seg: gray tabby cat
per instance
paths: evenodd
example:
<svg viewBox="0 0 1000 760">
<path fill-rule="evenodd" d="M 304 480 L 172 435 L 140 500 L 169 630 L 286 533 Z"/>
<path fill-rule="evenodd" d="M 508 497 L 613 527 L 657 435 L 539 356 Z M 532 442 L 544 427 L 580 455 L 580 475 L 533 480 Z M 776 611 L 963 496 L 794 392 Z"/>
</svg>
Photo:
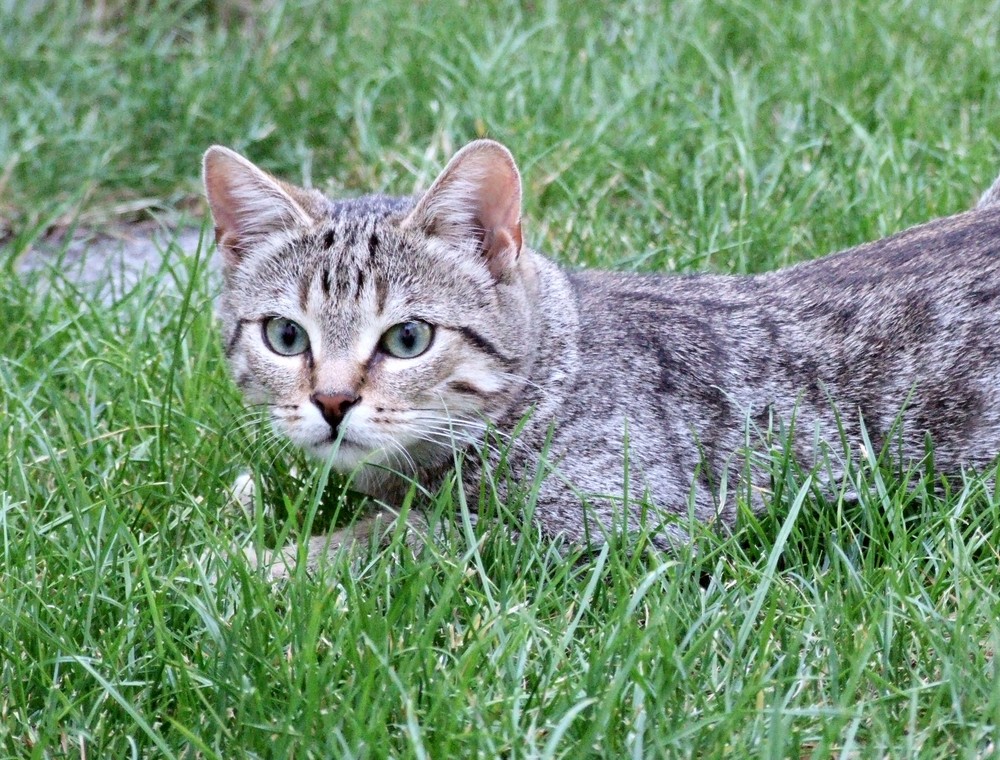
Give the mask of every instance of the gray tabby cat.
<svg viewBox="0 0 1000 760">
<path fill-rule="evenodd" d="M 924 457 L 926 434 L 935 442 L 935 465 L 946 473 L 988 466 L 1000 451 L 1000 179 L 975 209 L 816 261 L 757 276 L 664 276 L 566 270 L 522 244 L 520 175 L 510 152 L 496 141 L 477 140 L 458 152 L 428 191 L 417 199 L 376 196 L 340 201 L 281 183 L 226 147 L 210 147 L 204 158 L 204 181 L 224 265 L 224 287 L 219 310 L 231 372 L 249 403 L 266 404 L 277 429 L 308 452 L 353 477 L 353 486 L 385 506 L 346 532 L 312 540 L 309 564 L 389 518 L 414 479 L 432 492 L 453 468 L 454 451 L 481 448 L 488 425 L 504 441 L 528 415 L 508 454 L 513 473 L 530 483 L 545 449 L 547 475 L 540 486 L 534 518 L 543 534 L 575 543 L 600 543 L 611 532 L 653 527 L 654 542 L 665 549 L 686 536 L 671 515 L 734 524 L 737 483 L 749 488 L 759 509 L 770 486 L 768 469 L 747 461 L 747 431 L 795 419 L 792 451 L 806 464 L 816 461 L 815 441 L 840 442 L 841 426 L 856 449 L 863 424 L 877 447 L 891 429 L 904 462 Z M 478 494 L 483 456 L 466 456 L 462 473 L 469 494 Z M 266 562 L 280 576 L 295 553 L 291 548 Z"/>
</svg>

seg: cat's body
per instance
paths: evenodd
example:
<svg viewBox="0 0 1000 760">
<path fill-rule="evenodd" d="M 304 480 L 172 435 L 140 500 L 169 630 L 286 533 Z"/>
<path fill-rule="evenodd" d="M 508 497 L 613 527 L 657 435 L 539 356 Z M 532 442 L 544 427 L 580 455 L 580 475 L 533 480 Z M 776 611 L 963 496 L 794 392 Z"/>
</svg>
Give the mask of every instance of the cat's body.
<svg viewBox="0 0 1000 760">
<path fill-rule="evenodd" d="M 877 447 L 891 430 L 899 458 L 913 463 L 925 455 L 928 434 L 935 444 L 935 466 L 947 473 L 989 465 L 1000 451 L 1000 184 L 986 194 L 977 209 L 819 260 L 759 276 L 644 276 L 591 271 L 568 272 L 521 244 L 519 175 L 506 148 L 481 140 L 460 152 L 430 190 L 418 200 L 371 197 L 339 203 L 279 183 L 227 150 L 214 148 L 206 156 L 206 185 L 226 266 L 220 313 L 233 374 L 250 401 L 270 404 L 276 425 L 298 444 L 354 476 L 355 486 L 392 507 L 414 480 L 435 489 L 452 468 L 454 449 L 479 449 L 486 419 L 504 442 L 518 424 L 524 427 L 504 448 L 515 479 L 532 480 L 544 448 L 545 468 L 534 516 L 543 533 L 573 542 L 599 542 L 609 532 L 652 527 L 654 542 L 665 547 L 684 537 L 683 529 L 662 515 L 680 515 L 732 525 L 738 484 L 750 485 L 758 507 L 769 487 L 768 470 L 746 459 L 748 451 L 765 449 L 768 430 L 793 423 L 792 450 L 807 467 L 814 461 L 816 441 L 859 446 L 862 423 Z M 463 472 L 469 493 L 478 493 L 481 457 L 467 456 Z"/>
</svg>

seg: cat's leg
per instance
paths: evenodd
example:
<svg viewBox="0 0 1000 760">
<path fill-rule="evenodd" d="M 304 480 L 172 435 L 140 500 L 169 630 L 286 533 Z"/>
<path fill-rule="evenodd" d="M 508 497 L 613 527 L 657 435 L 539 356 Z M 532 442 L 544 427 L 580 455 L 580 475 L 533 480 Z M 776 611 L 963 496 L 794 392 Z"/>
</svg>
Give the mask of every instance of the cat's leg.
<svg viewBox="0 0 1000 760">
<path fill-rule="evenodd" d="M 238 475 L 228 493 L 230 503 L 237 506 L 247 515 L 253 515 L 255 508 L 255 494 L 256 488 L 253 474 L 249 471 L 243 471 Z"/>
<path fill-rule="evenodd" d="M 328 534 L 309 537 L 306 549 L 305 566 L 308 573 L 312 574 L 342 552 L 350 554 L 358 551 L 375 542 L 385 546 L 399 528 L 405 531 L 404 539 L 407 545 L 418 550 L 427 540 L 428 526 L 422 515 L 411 510 L 407 515 L 405 525 L 399 526 L 399 514 L 383 506 L 362 516 L 351 525 Z M 283 580 L 289 578 L 294 572 L 298 563 L 299 547 L 297 543 L 291 543 L 278 550 L 269 550 L 259 555 L 251 548 L 244 549 L 244 555 L 248 564 L 255 568 L 264 568 L 272 580 Z"/>
</svg>

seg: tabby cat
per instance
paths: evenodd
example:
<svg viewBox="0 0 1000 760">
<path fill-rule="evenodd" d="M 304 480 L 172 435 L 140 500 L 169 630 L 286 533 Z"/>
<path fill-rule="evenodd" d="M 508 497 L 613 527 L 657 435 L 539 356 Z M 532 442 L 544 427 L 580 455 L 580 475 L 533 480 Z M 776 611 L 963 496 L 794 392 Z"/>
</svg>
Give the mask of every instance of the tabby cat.
<svg viewBox="0 0 1000 760">
<path fill-rule="evenodd" d="M 1000 451 L 1000 179 L 975 209 L 817 260 L 756 276 L 699 275 L 669 276 L 565 270 L 522 243 L 520 174 L 509 151 L 497 142 L 479 139 L 458 152 L 426 193 L 414 199 L 371 195 L 340 201 L 278 181 L 226 147 L 211 147 L 204 157 L 204 182 L 223 261 L 224 287 L 219 307 L 226 357 L 248 403 L 267 405 L 274 426 L 297 445 L 353 478 L 353 486 L 383 506 L 347 531 L 311 541 L 309 564 L 389 519 L 414 481 L 431 492 L 453 471 L 456 449 L 469 452 L 461 472 L 469 494 L 478 494 L 482 472 L 504 449 L 514 479 L 496 479 L 501 499 L 507 482 L 530 482 L 544 469 L 533 518 L 543 535 L 573 544 L 598 544 L 613 532 L 651 530 L 653 543 L 665 549 L 685 539 L 684 517 L 733 525 L 738 483 L 760 509 L 770 487 L 769 470 L 754 461 L 754 431 L 795 420 L 790 446 L 804 464 L 817 461 L 816 441 L 860 443 L 862 424 L 877 447 L 891 430 L 902 462 L 923 458 L 927 435 L 935 442 L 935 465 L 945 473 L 988 466 Z M 266 560 L 275 575 L 286 573 L 293 549 Z"/>
</svg>

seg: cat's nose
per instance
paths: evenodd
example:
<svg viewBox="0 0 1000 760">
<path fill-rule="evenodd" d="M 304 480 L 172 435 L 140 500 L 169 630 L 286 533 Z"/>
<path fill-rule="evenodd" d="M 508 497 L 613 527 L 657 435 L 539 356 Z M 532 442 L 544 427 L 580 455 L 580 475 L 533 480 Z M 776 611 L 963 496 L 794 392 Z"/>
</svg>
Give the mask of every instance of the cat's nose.
<svg viewBox="0 0 1000 760">
<path fill-rule="evenodd" d="M 354 393 L 329 394 L 316 392 L 311 395 L 311 401 L 317 406 L 334 433 L 336 433 L 338 426 L 349 409 L 359 401 L 360 397 Z"/>
</svg>

